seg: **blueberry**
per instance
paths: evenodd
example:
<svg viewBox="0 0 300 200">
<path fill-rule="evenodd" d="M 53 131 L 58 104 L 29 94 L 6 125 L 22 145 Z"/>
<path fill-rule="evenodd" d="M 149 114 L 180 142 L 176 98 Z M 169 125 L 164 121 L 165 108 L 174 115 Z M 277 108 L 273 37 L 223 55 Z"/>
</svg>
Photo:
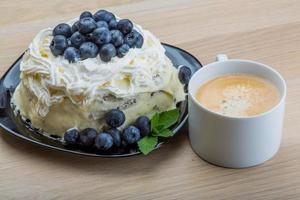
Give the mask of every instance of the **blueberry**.
<svg viewBox="0 0 300 200">
<path fill-rule="evenodd" d="M 130 46 L 126 44 L 124 44 L 118 48 L 117 51 L 117 56 L 120 58 L 124 57 L 129 50 L 130 48 Z"/>
<path fill-rule="evenodd" d="M 128 44 L 131 48 L 134 48 L 136 44 L 136 42 L 139 36 L 139 33 L 138 32 L 134 30 L 134 31 L 131 32 L 124 37 L 124 43 Z"/>
<path fill-rule="evenodd" d="M 106 150 L 110 149 L 113 145 L 113 139 L 111 135 L 107 133 L 103 133 L 105 132 L 101 133 L 100 133 L 96 136 L 95 141 L 95 147 L 99 150 Z"/>
<path fill-rule="evenodd" d="M 97 135 L 97 131 L 95 129 L 91 128 L 87 128 L 83 130 L 82 130 L 79 135 L 79 141 L 82 146 L 91 147 L 93 144 L 94 146 L 94 142 Z"/>
<path fill-rule="evenodd" d="M 84 42 L 80 47 L 80 49 L 79 47 L 81 57 L 83 60 L 89 58 L 93 58 L 97 56 L 99 50 L 97 45 L 91 42 Z"/>
<path fill-rule="evenodd" d="M 78 32 L 73 33 L 70 39 L 71 40 L 71 44 L 76 47 L 78 47 L 76 48 L 80 47 L 81 44 L 85 42 L 86 38 L 85 40 L 84 34 L 83 36 L 80 32 L 76 31 Z"/>
<path fill-rule="evenodd" d="M 108 29 L 109 27 L 107 23 L 108 22 L 102 21 L 98 21 L 96 22 L 97 28 L 99 28 L 104 27 Z"/>
<path fill-rule="evenodd" d="M 72 26 L 71 28 L 71 32 L 74 33 L 77 31 L 78 31 L 79 27 L 78 28 L 79 24 L 79 21 L 76 21 Z"/>
<path fill-rule="evenodd" d="M 150 134 L 151 130 L 151 124 L 150 119 L 146 116 L 142 116 L 138 117 L 135 123 L 135 125 L 140 131 L 142 136 L 146 136 Z"/>
<path fill-rule="evenodd" d="M 78 26 L 78 29 L 80 33 L 85 34 L 90 33 L 97 27 L 96 24 L 95 20 L 93 18 L 89 17 L 85 17 L 85 18 L 80 19 Z"/>
<path fill-rule="evenodd" d="M 72 129 L 67 130 L 64 135 L 64 140 L 67 144 L 71 144 L 72 145 L 76 144 L 79 137 L 79 132 L 76 128 L 72 128 Z"/>
<path fill-rule="evenodd" d="M 105 19 L 104 19 L 106 22 L 110 22 L 111 20 L 115 20 L 116 18 L 114 14 L 110 12 L 109 12 L 105 15 Z"/>
<path fill-rule="evenodd" d="M 118 31 L 119 30 L 125 35 L 131 32 L 133 28 L 133 26 L 132 22 L 128 19 L 123 19 L 119 21 L 117 27 Z"/>
<path fill-rule="evenodd" d="M 109 28 L 110 30 L 114 30 L 117 29 L 118 22 L 116 21 L 118 20 L 112 19 L 109 23 Z"/>
<path fill-rule="evenodd" d="M 143 36 L 138 32 L 135 30 L 132 31 L 132 32 L 126 35 L 124 39 L 126 44 L 128 44 L 130 47 L 135 48 L 135 47 L 137 48 L 141 48 L 143 46 L 144 40 Z"/>
<path fill-rule="evenodd" d="M 112 13 L 105 10 L 100 10 L 98 11 L 94 14 L 94 18 L 97 22 L 98 21 L 102 20 L 108 22 L 112 20 L 113 19 L 115 19 L 115 17 Z"/>
<path fill-rule="evenodd" d="M 105 62 L 109 62 L 111 59 L 112 58 L 115 56 L 116 56 L 116 50 L 114 46 L 115 45 L 113 45 L 111 43 L 103 45 L 101 49 L 100 50 L 100 56 L 101 60 Z"/>
<path fill-rule="evenodd" d="M 125 141 L 129 144 L 131 144 L 135 143 L 140 139 L 141 135 L 140 134 L 140 130 L 136 127 L 131 125 L 129 126 L 128 127 L 124 129 L 123 134 L 122 136 Z"/>
<path fill-rule="evenodd" d="M 111 36 L 110 31 L 106 28 L 103 27 L 95 29 L 92 33 L 92 39 L 96 44 L 100 46 L 101 45 L 103 45 L 109 43 L 111 40 Z"/>
<path fill-rule="evenodd" d="M 107 114 L 106 112 L 105 119 L 106 117 L 106 122 L 110 127 L 114 127 L 115 128 L 121 126 L 125 121 L 125 115 L 122 110 L 117 109 L 114 109 L 110 110 Z"/>
<path fill-rule="evenodd" d="M 143 36 L 140 34 L 139 34 L 136 40 L 135 47 L 137 48 L 141 48 L 143 46 L 144 40 Z"/>
<path fill-rule="evenodd" d="M 68 46 L 67 38 L 65 36 L 61 35 L 58 35 L 54 36 L 54 37 L 52 41 L 51 40 L 50 49 L 51 51 L 54 56 L 62 55 L 64 52 L 64 51 Z"/>
<path fill-rule="evenodd" d="M 121 144 L 121 132 L 116 128 L 112 128 L 106 131 L 106 132 L 110 134 L 112 136 L 114 145 L 117 147 L 119 147 Z"/>
<path fill-rule="evenodd" d="M 112 30 L 111 33 L 111 43 L 116 47 L 118 47 L 122 45 L 124 41 L 123 36 L 123 34 L 118 30 Z"/>
<path fill-rule="evenodd" d="M 84 17 L 88 17 L 93 18 L 92 12 L 91 14 L 89 11 L 85 11 L 81 13 L 80 18 L 81 19 L 86 18 Z"/>
<path fill-rule="evenodd" d="M 64 58 L 67 59 L 70 63 L 79 61 L 80 59 L 80 51 L 74 47 L 68 47 L 64 52 Z"/>
<path fill-rule="evenodd" d="M 179 79 L 182 84 L 188 84 L 189 81 L 191 77 L 192 73 L 190 69 L 191 68 L 189 68 L 186 66 L 182 66 L 182 68 L 181 66 L 179 70 L 178 77 Z"/>
<path fill-rule="evenodd" d="M 60 23 L 62 24 L 58 24 L 54 29 L 53 32 L 53 36 L 60 35 L 64 35 L 66 37 L 70 37 L 71 35 L 71 28 L 68 24 L 64 23 Z"/>
<path fill-rule="evenodd" d="M 108 11 L 104 10 L 98 10 L 94 15 L 94 19 L 97 21 L 104 20 L 105 16 Z"/>
</svg>

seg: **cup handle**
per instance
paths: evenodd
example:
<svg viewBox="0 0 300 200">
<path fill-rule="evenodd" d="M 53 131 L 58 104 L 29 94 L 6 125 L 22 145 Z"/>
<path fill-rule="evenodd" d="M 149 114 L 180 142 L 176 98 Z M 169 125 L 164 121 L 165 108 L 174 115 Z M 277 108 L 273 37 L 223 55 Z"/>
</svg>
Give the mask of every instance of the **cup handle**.
<svg viewBox="0 0 300 200">
<path fill-rule="evenodd" d="M 216 56 L 216 60 L 217 62 L 224 61 L 228 60 L 228 58 L 226 54 L 219 54 Z"/>
</svg>

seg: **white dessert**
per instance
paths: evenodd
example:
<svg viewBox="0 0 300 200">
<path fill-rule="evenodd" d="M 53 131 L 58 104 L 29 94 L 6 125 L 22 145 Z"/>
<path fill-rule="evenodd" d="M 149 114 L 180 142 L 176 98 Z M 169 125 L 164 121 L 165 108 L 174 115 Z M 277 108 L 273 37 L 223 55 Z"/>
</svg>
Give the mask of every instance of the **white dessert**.
<svg viewBox="0 0 300 200">
<path fill-rule="evenodd" d="M 48 133 L 59 135 L 63 135 L 66 130 L 75 127 L 81 130 L 88 127 L 100 130 L 105 126 L 104 114 L 114 108 L 120 108 L 125 114 L 126 120 L 121 129 L 129 124 L 134 122 L 137 117 L 141 115 L 146 115 L 150 117 L 156 112 L 164 111 L 174 108 L 177 102 L 183 101 L 185 97 L 183 87 L 178 78 L 178 71 L 165 54 L 165 50 L 158 39 L 148 31 L 143 29 L 139 26 L 135 24 L 134 28 L 142 34 L 144 38 L 144 43 L 142 48 L 138 48 L 130 49 L 128 53 L 122 58 L 115 57 L 108 63 L 102 61 L 99 56 L 76 62 L 77 63 L 71 63 L 62 56 L 53 56 L 50 50 L 49 46 L 52 39 L 52 28 L 48 28 L 40 31 L 34 39 L 25 54 L 21 63 L 21 81 L 14 93 L 12 101 L 16 108 L 24 118 L 29 119 L 34 127 L 39 128 Z M 72 24 L 74 20 L 68 23 Z"/>
</svg>

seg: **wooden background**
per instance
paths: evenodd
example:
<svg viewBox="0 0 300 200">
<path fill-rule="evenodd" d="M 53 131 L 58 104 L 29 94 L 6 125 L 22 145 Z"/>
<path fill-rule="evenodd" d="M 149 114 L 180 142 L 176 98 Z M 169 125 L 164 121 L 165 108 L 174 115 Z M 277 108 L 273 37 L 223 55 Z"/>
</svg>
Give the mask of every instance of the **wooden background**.
<svg viewBox="0 0 300 200">
<path fill-rule="evenodd" d="M 4 73 L 10 65 L 28 46 L 32 39 L 40 29 L 65 21 L 79 15 L 81 11 L 88 10 L 94 11 L 100 8 L 107 8 L 123 18 L 129 18 L 155 33 L 163 41 L 183 48 L 195 55 L 204 65 L 213 61 L 217 53 L 226 53 L 232 58 L 252 59 L 271 65 L 283 75 L 287 82 L 288 88 L 287 105 L 282 145 L 277 155 L 271 160 L 257 167 L 238 170 L 221 168 L 208 164 L 194 154 L 187 139 L 187 130 L 162 148 L 146 157 L 142 156 L 118 159 L 86 158 L 43 149 L 5 134 L 0 134 L 0 199 L 44 200 L 51 199 L 138 199 L 204 199 L 257 200 L 264 199 L 275 200 L 300 199 L 300 0 L 254 0 L 250 1 L 240 0 L 144 0 L 99 0 L 95 1 L 83 0 L 79 1 L 65 0 L 0 0 L 0 74 Z"/>
</svg>

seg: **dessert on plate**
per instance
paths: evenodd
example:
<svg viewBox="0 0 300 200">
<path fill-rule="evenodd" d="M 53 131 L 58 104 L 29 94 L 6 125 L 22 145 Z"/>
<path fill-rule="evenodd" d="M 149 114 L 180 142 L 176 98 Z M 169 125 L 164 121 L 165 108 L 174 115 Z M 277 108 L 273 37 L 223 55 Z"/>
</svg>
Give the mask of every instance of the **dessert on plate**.
<svg viewBox="0 0 300 200">
<path fill-rule="evenodd" d="M 66 23 L 62 23 L 53 28 L 47 28 L 40 31 L 35 37 L 23 57 L 20 67 L 21 73 L 20 77 L 21 81 L 13 94 L 12 103 L 23 118 L 29 120 L 32 126 L 52 135 L 65 136 L 65 140 L 80 139 L 88 143 L 93 144 L 88 139 L 97 137 L 100 143 L 111 139 L 109 135 L 114 136 L 112 129 L 119 133 L 129 131 L 132 137 L 134 131 L 141 132 L 138 126 L 131 126 L 139 119 L 141 124 L 149 127 L 150 119 L 154 114 L 176 108 L 176 103 L 185 100 L 185 95 L 183 82 L 190 73 L 184 67 L 180 70 L 176 69 L 165 54 L 165 50 L 158 39 L 153 34 L 127 19 L 120 19 L 110 12 L 103 10 L 99 10 L 93 15 L 89 12 L 85 11 L 77 18 Z M 109 134 L 96 137 L 105 130 Z M 136 140 L 141 138 L 136 135 Z"/>
</svg>

